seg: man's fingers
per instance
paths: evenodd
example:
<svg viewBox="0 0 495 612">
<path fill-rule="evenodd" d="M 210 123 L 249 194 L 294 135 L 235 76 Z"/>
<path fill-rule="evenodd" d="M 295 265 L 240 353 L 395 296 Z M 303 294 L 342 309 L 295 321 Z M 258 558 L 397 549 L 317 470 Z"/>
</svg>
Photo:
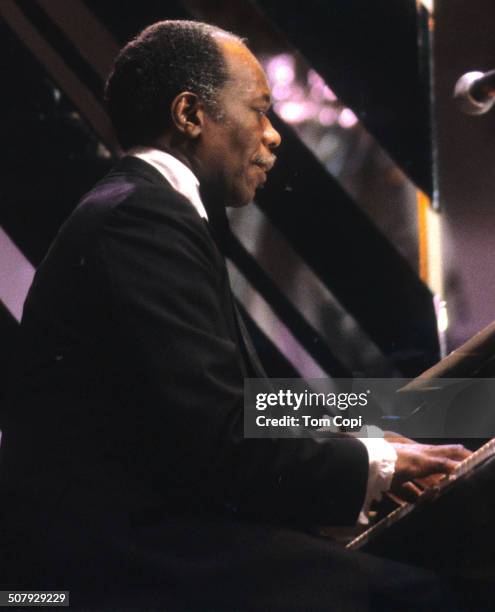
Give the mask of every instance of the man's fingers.
<svg viewBox="0 0 495 612">
<path fill-rule="evenodd" d="M 456 468 L 459 463 L 470 455 L 470 452 L 461 445 L 444 445 L 440 446 L 419 444 L 401 443 L 392 443 L 398 455 L 396 466 L 396 473 L 394 477 L 396 483 L 402 482 L 418 478 L 422 478 L 430 476 L 434 474 L 449 474 Z"/>
<path fill-rule="evenodd" d="M 414 483 L 409 481 L 402 484 L 401 489 L 401 495 L 406 501 L 410 501 L 412 502 L 416 500 L 423 491 Z"/>
<path fill-rule="evenodd" d="M 431 456 L 431 473 L 442 473 L 447 474 L 452 472 L 460 462 L 467 458 L 472 453 L 463 446 L 456 443 L 455 445 L 429 446 L 429 451 L 426 452 Z"/>
<path fill-rule="evenodd" d="M 438 473 L 422 478 L 418 478 L 414 479 L 414 483 L 422 490 L 429 488 L 436 485 L 440 482 L 445 478 L 445 473 Z"/>
<path fill-rule="evenodd" d="M 454 445 L 430 446 L 436 452 L 456 461 L 461 461 L 467 458 L 471 453 L 470 451 L 466 449 L 463 445 L 459 444 L 452 444 Z"/>
<path fill-rule="evenodd" d="M 436 458 L 430 460 L 430 465 L 425 465 L 425 470 L 430 474 L 440 473 L 444 474 L 448 474 L 452 472 L 457 466 L 459 462 L 455 460 L 448 458 Z"/>
</svg>

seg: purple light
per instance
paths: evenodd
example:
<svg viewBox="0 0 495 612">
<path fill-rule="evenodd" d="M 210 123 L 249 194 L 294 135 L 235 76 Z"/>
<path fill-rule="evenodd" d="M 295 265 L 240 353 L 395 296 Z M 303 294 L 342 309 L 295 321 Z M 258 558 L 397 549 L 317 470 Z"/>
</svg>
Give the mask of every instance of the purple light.
<svg viewBox="0 0 495 612">
<path fill-rule="evenodd" d="M 323 94 L 326 99 L 330 101 L 335 101 L 338 99 L 337 98 L 334 92 L 327 86 L 325 86 L 323 90 Z"/>
<path fill-rule="evenodd" d="M 300 123 L 314 117 L 316 111 L 316 107 L 312 102 L 306 101 L 303 102 L 289 101 L 277 103 L 275 106 L 275 110 L 282 119 L 288 123 L 295 124 Z"/>
<path fill-rule="evenodd" d="M 291 101 L 304 101 L 308 99 L 307 93 L 303 87 L 295 84 L 291 86 Z"/>
<path fill-rule="evenodd" d="M 310 91 L 310 95 L 311 99 L 318 103 L 323 101 L 324 95 L 324 85 L 323 85 L 319 83 L 316 83 L 311 86 Z"/>
<path fill-rule="evenodd" d="M 308 121 L 316 121 L 320 126 L 327 127 L 337 124 L 346 129 L 351 128 L 359 121 L 351 110 L 342 106 L 332 89 L 326 85 L 322 77 L 313 69 L 308 69 L 304 81 L 296 78 L 296 58 L 288 53 L 277 55 L 265 60 L 264 64 L 272 90 L 272 95 L 275 102 L 275 111 L 286 122 L 292 124 L 298 124 Z"/>
<path fill-rule="evenodd" d="M 343 128 L 348 129 L 353 127 L 358 123 L 358 119 L 351 109 L 345 107 L 340 114 L 338 121 L 339 125 Z"/>
<path fill-rule="evenodd" d="M 284 100 L 290 97 L 292 93 L 293 89 L 290 84 L 283 84 L 277 83 L 272 90 L 272 95 L 275 100 Z"/>
<path fill-rule="evenodd" d="M 294 58 L 289 54 L 280 54 L 269 60 L 267 64 L 266 69 L 270 82 L 275 85 L 275 84 L 288 85 L 293 82 L 295 77 Z"/>
<path fill-rule="evenodd" d="M 309 85 L 313 86 L 317 86 L 324 87 L 325 84 L 322 78 L 315 70 L 311 69 L 309 69 L 307 76 L 307 80 Z"/>
<path fill-rule="evenodd" d="M 15 318 L 20 321 L 22 316 L 23 306 L 26 296 L 33 279 L 35 270 L 31 263 L 27 260 L 23 254 L 1 227 L 0 230 L 0 300 Z"/>
<path fill-rule="evenodd" d="M 334 124 L 337 120 L 338 113 L 334 108 L 330 107 L 325 107 L 320 110 L 318 115 L 318 119 L 321 125 L 329 127 Z"/>
</svg>

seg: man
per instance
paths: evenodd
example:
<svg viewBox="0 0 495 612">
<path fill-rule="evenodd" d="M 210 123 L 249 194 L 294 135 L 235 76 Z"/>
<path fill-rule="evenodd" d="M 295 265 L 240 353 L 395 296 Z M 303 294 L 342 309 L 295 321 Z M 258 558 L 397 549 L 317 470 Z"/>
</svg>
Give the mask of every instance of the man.
<svg viewBox="0 0 495 612">
<path fill-rule="evenodd" d="M 261 66 L 238 37 L 203 23 L 169 21 L 149 27 L 121 51 L 107 85 L 109 111 L 126 156 L 83 200 L 62 228 L 37 274 L 26 303 L 22 325 L 24 348 L 23 371 L 5 434 L 1 466 L 5 504 L 1 519 L 5 588 L 71 588 L 72 602 L 80 605 L 184 608 L 328 607 L 360 609 L 400 605 L 401 609 L 434 595 L 428 576 L 358 554 L 349 554 L 292 528 L 355 522 L 360 511 L 381 488 L 396 487 L 411 478 L 450 471 L 467 453 L 460 447 L 428 447 L 398 439 L 382 443 L 378 451 L 355 439 L 299 440 L 248 440 L 243 437 L 243 378 L 262 373 L 231 296 L 223 254 L 227 207 L 249 204 L 273 164 L 280 137 L 269 122 L 270 92 Z"/>
</svg>

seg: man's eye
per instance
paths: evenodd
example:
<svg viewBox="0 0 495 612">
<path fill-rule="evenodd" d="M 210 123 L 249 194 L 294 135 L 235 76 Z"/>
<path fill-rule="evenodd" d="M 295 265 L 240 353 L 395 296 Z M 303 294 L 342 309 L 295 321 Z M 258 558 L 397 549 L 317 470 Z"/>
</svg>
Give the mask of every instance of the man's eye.
<svg viewBox="0 0 495 612">
<path fill-rule="evenodd" d="M 255 109 L 257 113 L 261 116 L 263 116 L 263 117 L 267 115 L 267 111 L 262 109 Z"/>
</svg>

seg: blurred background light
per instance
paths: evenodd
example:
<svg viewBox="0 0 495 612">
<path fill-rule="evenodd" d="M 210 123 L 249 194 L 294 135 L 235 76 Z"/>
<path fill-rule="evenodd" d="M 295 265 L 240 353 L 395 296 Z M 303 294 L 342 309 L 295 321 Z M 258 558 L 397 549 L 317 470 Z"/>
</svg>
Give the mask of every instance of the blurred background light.
<svg viewBox="0 0 495 612">
<path fill-rule="evenodd" d="M 340 126 L 347 129 L 354 127 L 357 123 L 358 119 L 351 109 L 345 107 L 340 113 L 338 121 Z"/>
<path fill-rule="evenodd" d="M 288 85 L 294 80 L 295 76 L 294 61 L 294 57 L 289 54 L 281 54 L 272 57 L 267 63 L 266 68 L 270 81 L 274 84 Z"/>
</svg>

